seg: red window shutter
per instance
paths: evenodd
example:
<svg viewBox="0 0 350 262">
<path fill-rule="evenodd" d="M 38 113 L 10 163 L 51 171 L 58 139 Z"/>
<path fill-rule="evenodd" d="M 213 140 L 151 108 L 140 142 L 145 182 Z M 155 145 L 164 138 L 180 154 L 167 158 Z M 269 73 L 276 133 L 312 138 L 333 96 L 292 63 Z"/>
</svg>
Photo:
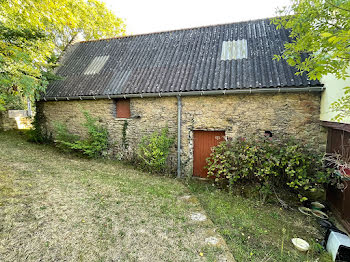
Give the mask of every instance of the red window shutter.
<svg viewBox="0 0 350 262">
<path fill-rule="evenodd" d="M 130 99 L 118 99 L 116 102 L 117 119 L 118 118 L 130 118 Z"/>
</svg>

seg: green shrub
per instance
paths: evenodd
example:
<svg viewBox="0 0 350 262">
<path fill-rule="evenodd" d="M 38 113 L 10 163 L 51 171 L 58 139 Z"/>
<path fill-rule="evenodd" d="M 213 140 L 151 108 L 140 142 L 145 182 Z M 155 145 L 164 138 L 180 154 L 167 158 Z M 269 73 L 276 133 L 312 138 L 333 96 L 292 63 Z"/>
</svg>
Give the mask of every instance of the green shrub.
<svg viewBox="0 0 350 262">
<path fill-rule="evenodd" d="M 60 122 L 55 122 L 54 125 L 54 127 L 56 135 L 56 140 L 55 140 L 58 147 L 65 150 L 72 150 L 71 145 L 77 142 L 80 138 L 79 136 L 69 132 L 67 126 L 64 124 Z"/>
<path fill-rule="evenodd" d="M 153 172 L 162 172 L 166 171 L 168 167 L 167 162 L 170 150 L 174 142 L 174 137 L 169 136 L 168 132 L 168 128 L 164 128 L 159 132 L 153 132 L 151 135 L 143 137 L 139 145 L 138 152 L 138 156 L 141 163 L 142 167 L 148 171 Z"/>
<path fill-rule="evenodd" d="M 299 194 L 300 200 L 306 200 L 307 198 L 303 196 L 307 192 L 313 192 L 319 189 L 323 189 L 323 184 L 327 182 L 330 172 L 325 169 L 322 159 L 322 155 L 316 152 L 310 147 L 295 140 L 278 139 L 278 138 L 255 137 L 247 139 L 243 138 L 223 142 L 214 148 L 211 156 L 207 159 L 208 167 L 208 176 L 214 176 L 217 181 L 228 181 L 230 187 L 238 183 L 259 183 L 262 193 L 271 192 L 270 187 L 288 187 Z"/>
<path fill-rule="evenodd" d="M 29 142 L 40 143 L 51 143 L 52 141 L 52 137 L 45 127 L 43 127 L 43 123 L 45 122 L 44 116 L 41 114 L 37 112 L 34 116 L 32 124 L 32 127 L 27 131 L 28 139 Z"/>
<path fill-rule="evenodd" d="M 87 111 L 83 111 L 84 116 L 87 121 L 82 125 L 87 128 L 88 135 L 87 139 L 82 139 L 78 136 L 69 132 L 66 125 L 59 123 L 55 123 L 56 139 L 57 145 L 61 148 L 79 152 L 90 157 L 100 157 L 106 154 L 108 147 L 108 132 L 106 128 L 97 123 L 97 119 L 90 116 L 90 115 Z"/>
</svg>

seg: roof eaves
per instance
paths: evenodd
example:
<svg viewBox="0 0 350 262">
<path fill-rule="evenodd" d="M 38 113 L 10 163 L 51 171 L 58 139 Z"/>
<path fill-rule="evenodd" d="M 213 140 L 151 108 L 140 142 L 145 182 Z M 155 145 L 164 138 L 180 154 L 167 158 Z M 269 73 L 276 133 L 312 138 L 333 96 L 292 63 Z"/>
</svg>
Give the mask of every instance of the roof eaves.
<svg viewBox="0 0 350 262">
<path fill-rule="evenodd" d="M 214 95 L 244 94 L 263 93 L 293 93 L 316 92 L 322 92 L 325 88 L 322 84 L 317 86 L 299 87 L 288 87 L 266 88 L 246 88 L 242 89 L 222 90 L 194 91 L 182 92 L 150 93 L 127 94 L 109 95 L 111 94 L 103 95 L 75 96 L 67 97 L 69 96 L 57 97 L 47 97 L 43 96 L 40 100 L 48 101 L 56 100 L 54 101 L 63 100 L 88 100 L 120 98 L 134 98 L 157 97 L 182 96 L 191 96 Z"/>
</svg>

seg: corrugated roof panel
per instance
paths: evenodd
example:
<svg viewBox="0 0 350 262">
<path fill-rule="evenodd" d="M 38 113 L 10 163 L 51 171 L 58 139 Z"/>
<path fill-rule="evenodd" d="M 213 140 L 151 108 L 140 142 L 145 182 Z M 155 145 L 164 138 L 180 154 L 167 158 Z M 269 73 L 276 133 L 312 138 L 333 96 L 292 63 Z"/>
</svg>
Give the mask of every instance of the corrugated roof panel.
<svg viewBox="0 0 350 262">
<path fill-rule="evenodd" d="M 49 84 L 46 94 L 47 97 L 78 95 L 156 93 L 202 90 L 234 89 L 239 88 L 255 88 L 313 86 L 320 85 L 319 81 L 310 81 L 305 74 L 299 76 L 295 75 L 296 70 L 288 65 L 284 60 L 277 61 L 273 59 L 273 54 L 280 54 L 284 47 L 284 43 L 288 41 L 288 31 L 283 29 L 277 30 L 268 18 L 259 20 L 198 28 L 179 30 L 167 32 L 79 43 L 69 48 L 61 61 L 62 65 L 56 71 L 57 75 L 64 76 L 62 80 L 55 81 Z"/>
<path fill-rule="evenodd" d="M 92 61 L 90 62 L 89 66 L 85 69 L 84 74 L 87 75 L 91 75 L 98 74 L 101 70 L 107 61 L 109 57 L 109 55 L 104 55 L 106 56 L 100 56 L 94 57 Z"/>
<path fill-rule="evenodd" d="M 170 42 L 168 37 L 159 35 L 159 41 L 162 41 L 162 45 L 160 47 L 158 58 L 155 63 L 158 69 L 157 70 L 157 74 L 153 77 L 153 81 L 152 85 L 154 85 L 154 89 L 156 93 L 164 92 L 164 91 L 162 83 L 164 79 L 167 74 L 167 63 L 166 61 L 169 55 L 169 44 Z"/>
<path fill-rule="evenodd" d="M 164 48 L 165 43 L 162 38 L 158 35 L 155 40 L 157 41 L 161 41 L 161 44 L 158 46 L 154 45 L 151 50 L 153 57 L 153 59 L 151 60 L 149 65 L 152 66 L 153 69 L 147 80 L 146 86 L 148 87 L 146 92 L 149 93 L 159 93 L 160 86 L 157 80 L 162 73 L 162 64 L 163 52 L 161 51 L 164 51 L 165 47 Z"/>
<path fill-rule="evenodd" d="M 172 90 L 178 91 L 179 90 L 180 92 L 181 82 L 183 80 L 186 68 L 186 63 L 189 58 L 190 54 L 190 52 L 189 48 L 191 45 L 191 35 L 190 33 L 188 34 L 183 34 L 183 38 L 179 39 L 178 56 L 178 63 L 177 61 L 178 66 L 175 69 L 173 81 L 171 85 L 172 86 Z"/>
<path fill-rule="evenodd" d="M 210 30 L 208 37 L 208 41 L 206 53 L 206 60 L 204 70 L 202 76 L 201 90 L 210 90 L 210 87 L 207 86 L 211 83 L 210 82 L 211 74 L 210 69 L 212 65 L 213 61 L 213 57 L 217 56 L 216 55 L 213 51 L 213 47 L 217 46 L 216 45 L 215 43 L 216 33 L 217 30 L 213 29 L 215 30 Z"/>
<path fill-rule="evenodd" d="M 232 41 L 223 41 L 222 44 L 221 60 L 223 60 L 244 59 L 248 57 L 248 51 L 247 40 L 245 39 L 240 39 L 242 40 Z"/>
</svg>

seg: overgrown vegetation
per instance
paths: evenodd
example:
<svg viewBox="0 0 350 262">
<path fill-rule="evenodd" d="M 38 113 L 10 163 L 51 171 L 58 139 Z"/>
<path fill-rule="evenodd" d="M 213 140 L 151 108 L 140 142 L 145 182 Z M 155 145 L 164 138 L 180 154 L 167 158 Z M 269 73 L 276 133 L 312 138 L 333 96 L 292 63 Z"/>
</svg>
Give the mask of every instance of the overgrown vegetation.
<svg viewBox="0 0 350 262">
<path fill-rule="evenodd" d="M 17 95 L 18 93 L 12 90 L 11 92 L 10 90 L 10 94 L 0 93 L 0 111 L 11 110 L 21 110 L 27 107 L 26 106 L 25 98 Z"/>
<path fill-rule="evenodd" d="M 160 132 L 154 132 L 148 136 L 144 136 L 141 141 L 138 148 L 138 156 L 142 168 L 150 172 L 157 172 L 155 173 L 165 172 L 169 170 L 168 159 L 169 153 L 171 148 L 174 143 L 174 137 L 170 136 L 167 128 L 163 128 Z"/>
<path fill-rule="evenodd" d="M 82 139 L 77 135 L 69 132 L 67 126 L 64 124 L 59 122 L 55 123 L 56 139 L 56 143 L 60 148 L 75 151 L 81 153 L 90 157 L 98 157 L 105 156 L 107 152 L 108 146 L 108 132 L 106 128 L 97 122 L 97 119 L 91 116 L 87 111 L 83 111 L 84 116 L 86 121 L 83 125 L 87 130 L 88 137 L 86 139 Z"/>
<path fill-rule="evenodd" d="M 306 216 L 299 212 L 296 207 L 300 201 L 293 202 L 290 198 L 288 191 L 283 191 L 279 192 L 280 197 L 287 202 L 290 208 L 286 209 L 282 208 L 277 200 L 267 203 L 263 203 L 257 198 L 251 195 L 243 196 L 239 194 L 233 194 L 229 193 L 225 190 L 219 189 L 211 183 L 189 179 L 187 185 L 191 193 L 196 196 L 212 221 L 213 221 L 218 231 L 224 238 L 230 250 L 234 256 L 237 262 L 260 262 L 264 261 L 293 262 L 299 261 L 312 262 L 316 261 L 323 262 L 331 262 L 332 260 L 329 254 L 324 250 L 320 244 L 325 232 L 323 232 L 314 217 Z M 307 253 L 296 250 L 291 241 L 295 236 L 306 240 L 310 245 L 310 249 Z"/>
<path fill-rule="evenodd" d="M 127 135 L 128 121 L 126 120 L 124 120 L 122 132 L 122 146 L 125 150 L 128 149 L 129 145 L 127 139 Z"/>
<path fill-rule="evenodd" d="M 52 136 L 44 126 L 46 121 L 45 117 L 46 116 L 37 110 L 32 122 L 32 126 L 30 130 L 28 130 L 27 135 L 28 135 L 28 139 L 30 142 L 39 143 L 50 143 L 53 141 Z"/>
<path fill-rule="evenodd" d="M 212 150 L 213 152 L 207 160 L 208 164 L 208 175 L 216 177 L 216 181 L 227 181 L 230 188 L 240 183 L 245 184 L 250 184 L 255 183 L 259 185 L 259 190 L 261 194 L 267 196 L 273 192 L 273 188 L 282 187 L 288 187 L 298 194 L 301 201 L 306 200 L 308 192 L 314 192 L 318 190 L 323 190 L 323 184 L 328 182 L 330 171 L 325 168 L 322 160 L 323 156 L 310 147 L 295 140 L 263 137 L 257 137 L 253 138 L 240 138 L 223 142 Z"/>
</svg>

